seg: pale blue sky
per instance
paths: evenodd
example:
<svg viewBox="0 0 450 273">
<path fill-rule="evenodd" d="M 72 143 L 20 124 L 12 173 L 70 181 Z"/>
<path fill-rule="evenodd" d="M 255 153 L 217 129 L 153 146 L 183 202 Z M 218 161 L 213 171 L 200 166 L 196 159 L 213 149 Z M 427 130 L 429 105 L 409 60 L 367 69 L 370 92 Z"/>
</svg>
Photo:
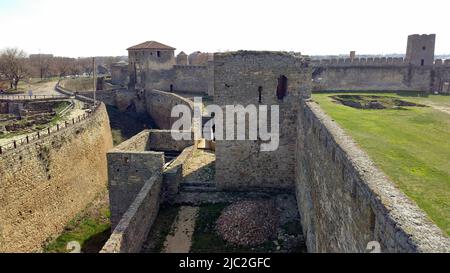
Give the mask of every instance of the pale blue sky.
<svg viewBox="0 0 450 273">
<path fill-rule="evenodd" d="M 299 51 L 308 55 L 329 54 L 345 54 L 352 50 L 367 54 L 405 53 L 407 34 L 437 33 L 436 54 L 450 53 L 450 31 L 447 13 L 450 9 L 449 0 L 405 1 L 381 0 L 373 1 L 351 0 L 316 0 L 312 1 L 284 0 L 119 0 L 0 0 L 0 27 L 2 35 L 0 39 L 0 49 L 6 47 L 19 47 L 30 53 L 49 53 L 66 56 L 127 55 L 126 48 L 135 44 L 148 40 L 155 40 L 172 46 L 189 53 L 196 50 L 213 52 L 217 51 L 247 49 L 260 50 L 276 50 Z"/>
</svg>

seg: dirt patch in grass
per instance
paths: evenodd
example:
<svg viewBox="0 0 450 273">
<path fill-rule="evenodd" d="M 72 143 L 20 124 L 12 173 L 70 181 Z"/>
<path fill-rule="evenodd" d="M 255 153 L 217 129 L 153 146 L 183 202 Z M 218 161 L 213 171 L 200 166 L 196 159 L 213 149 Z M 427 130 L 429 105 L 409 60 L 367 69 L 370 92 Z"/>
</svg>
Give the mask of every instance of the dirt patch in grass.
<svg viewBox="0 0 450 273">
<path fill-rule="evenodd" d="M 368 95 L 336 95 L 331 97 L 334 101 L 343 105 L 359 109 L 392 109 L 405 110 L 404 106 L 405 107 L 425 107 L 425 105 L 407 101 L 398 98 L 386 96 Z"/>
<path fill-rule="evenodd" d="M 184 206 L 180 208 L 178 214 L 177 219 L 174 223 L 171 228 L 172 234 L 167 235 L 164 245 L 164 253 L 189 253 L 192 241 L 192 237 L 194 230 L 196 222 L 199 207 Z"/>
<path fill-rule="evenodd" d="M 141 252 L 146 253 L 161 253 L 164 247 L 164 243 L 166 239 L 169 234 L 173 234 L 173 229 L 172 231 L 173 224 L 176 220 L 179 211 L 179 207 L 162 207 L 159 212 L 154 224 L 153 225 L 146 240 L 143 245 Z"/>
</svg>

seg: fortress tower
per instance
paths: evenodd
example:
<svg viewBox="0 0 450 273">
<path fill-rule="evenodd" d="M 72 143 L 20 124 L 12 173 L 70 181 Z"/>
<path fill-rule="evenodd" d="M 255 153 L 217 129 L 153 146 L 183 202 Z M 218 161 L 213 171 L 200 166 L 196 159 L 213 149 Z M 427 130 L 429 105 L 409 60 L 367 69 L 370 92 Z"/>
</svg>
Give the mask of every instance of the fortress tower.
<svg viewBox="0 0 450 273">
<path fill-rule="evenodd" d="M 158 86 L 154 86 L 151 84 L 153 79 L 158 82 L 161 77 L 161 73 L 164 73 L 164 71 L 171 70 L 176 63 L 174 52 L 175 48 L 163 44 L 155 41 L 149 41 L 133 46 L 127 49 L 129 53 L 129 63 L 130 83 L 130 87 L 140 88 L 144 88 L 148 86 L 158 88 Z"/>
<path fill-rule="evenodd" d="M 176 61 L 178 66 L 179 65 L 188 65 L 188 55 L 182 51 L 181 51 L 177 56 Z"/>
<path fill-rule="evenodd" d="M 435 43 L 436 34 L 424 35 L 419 35 L 417 34 L 408 36 L 408 39 L 406 55 L 406 61 L 410 64 L 414 65 L 421 66 L 433 65 L 434 61 Z"/>
</svg>

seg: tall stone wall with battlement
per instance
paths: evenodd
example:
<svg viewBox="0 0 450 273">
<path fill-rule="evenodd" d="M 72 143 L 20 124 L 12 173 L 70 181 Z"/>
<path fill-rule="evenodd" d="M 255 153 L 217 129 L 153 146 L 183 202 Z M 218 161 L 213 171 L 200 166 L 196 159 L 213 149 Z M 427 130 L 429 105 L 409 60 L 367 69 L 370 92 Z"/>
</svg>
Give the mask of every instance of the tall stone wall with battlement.
<svg viewBox="0 0 450 273">
<path fill-rule="evenodd" d="M 90 203 L 98 193 L 106 190 L 107 180 L 107 170 L 106 153 L 112 146 L 112 139 L 108 116 L 103 103 L 93 113 L 90 117 L 80 122 L 12 150 L 5 151 L 0 156 L 0 252 L 24 252 L 39 251 L 45 240 L 62 232 L 65 225 Z"/>
<path fill-rule="evenodd" d="M 186 92 L 199 93 L 208 94 L 208 66 L 179 65 L 175 65 L 174 68 L 175 73 L 172 85 L 172 91 L 177 92 Z M 170 92 L 170 85 L 169 90 Z"/>
<path fill-rule="evenodd" d="M 438 92 L 442 91 L 442 83 L 450 81 L 446 71 L 450 71 L 450 60 L 435 60 L 435 64 L 422 66 L 409 64 L 408 61 L 402 58 L 340 58 L 338 59 L 324 59 L 312 61 L 313 71 L 313 91 L 407 91 Z"/>
</svg>

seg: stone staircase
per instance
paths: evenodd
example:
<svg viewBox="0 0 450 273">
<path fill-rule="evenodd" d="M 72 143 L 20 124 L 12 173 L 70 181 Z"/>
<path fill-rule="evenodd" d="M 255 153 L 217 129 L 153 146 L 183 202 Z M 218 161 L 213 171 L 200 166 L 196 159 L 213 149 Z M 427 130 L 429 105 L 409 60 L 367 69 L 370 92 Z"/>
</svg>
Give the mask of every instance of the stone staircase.
<svg viewBox="0 0 450 273">
<path fill-rule="evenodd" d="M 186 181 L 181 183 L 180 187 L 180 191 L 181 193 L 186 192 L 194 193 L 211 192 L 218 192 L 218 190 L 215 185 L 214 181 Z"/>
<path fill-rule="evenodd" d="M 236 192 L 222 191 L 216 187 L 215 181 L 185 181 L 180 184 L 180 191 L 176 198 L 174 202 L 176 205 L 180 205 L 199 206 L 203 204 L 207 204 L 228 203 L 234 202 L 242 200 L 246 200 L 258 198 L 270 198 L 271 194 L 262 192 Z"/>
</svg>

